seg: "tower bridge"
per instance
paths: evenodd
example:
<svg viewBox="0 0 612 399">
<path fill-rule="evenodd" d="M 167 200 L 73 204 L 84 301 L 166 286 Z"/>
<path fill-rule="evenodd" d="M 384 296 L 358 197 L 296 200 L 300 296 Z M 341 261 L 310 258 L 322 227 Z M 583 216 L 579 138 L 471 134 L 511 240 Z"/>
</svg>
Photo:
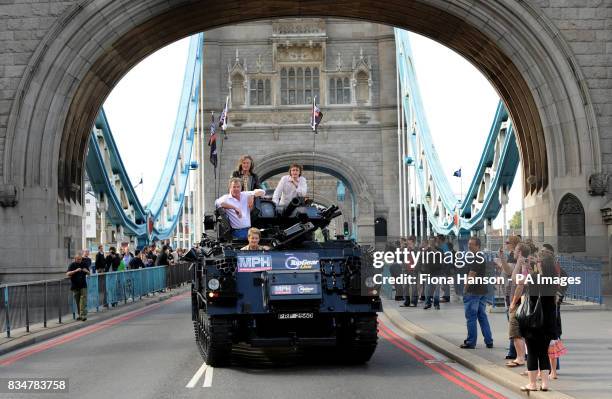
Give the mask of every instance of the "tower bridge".
<svg viewBox="0 0 612 399">
<path fill-rule="evenodd" d="M 521 159 L 524 199 L 526 234 L 534 239 L 556 237 L 561 251 L 608 258 L 611 217 L 608 188 L 610 127 L 612 115 L 609 93 L 612 83 L 607 64 L 611 47 L 606 2 L 576 9 L 567 2 L 459 1 L 369 2 L 367 7 L 359 3 L 289 0 L 284 2 L 227 0 L 221 8 L 205 2 L 173 2 L 150 0 L 123 3 L 104 1 L 2 4 L 1 30 L 5 45 L 0 48 L 0 248 L 3 254 L 0 264 L 5 279 L 40 278 L 63 271 L 72 250 L 81 242 L 85 170 L 103 172 L 89 177 L 110 219 L 127 235 L 165 238 L 185 221 L 182 209 L 193 209 L 192 219 L 197 222 L 210 204 L 212 189 L 204 196 L 186 196 L 186 177 L 190 170 L 200 189 L 210 186 L 212 177 L 204 146 L 209 110 L 220 110 L 219 98 L 230 97 L 230 132 L 221 157 L 219 176 L 229 176 L 234 160 L 246 149 L 256 160 L 258 172 L 269 178 L 292 161 L 312 163 L 312 134 L 306 134 L 308 95 L 320 98 L 326 117 L 317 137 L 314 164 L 322 171 L 341 180 L 354 200 L 354 229 L 360 242 L 374 242 L 376 220 L 386 219 L 388 236 L 414 233 L 409 199 L 418 199 L 419 215 L 427 215 L 426 231 L 460 233 L 485 230 L 504 202 Z M 102 102 L 125 73 L 146 56 L 176 39 L 203 31 L 207 36 L 194 52 L 191 84 L 186 85 L 170 155 L 154 199 L 147 207 L 138 202 L 125 179 L 99 116 Z M 390 26 L 423 34 L 455 50 L 477 67 L 497 90 L 503 104 L 495 115 L 477 172 L 463 199 L 449 195 L 418 103 L 418 89 L 411 78 L 410 53 L 401 33 Z M 359 30 L 351 28 L 354 21 L 337 22 L 337 18 L 361 19 Z M 416 175 L 418 193 L 411 193 L 409 175 Z M 95 154 L 96 144 L 112 152 Z M 357 38 L 343 36 L 352 31 Z"/>
</svg>

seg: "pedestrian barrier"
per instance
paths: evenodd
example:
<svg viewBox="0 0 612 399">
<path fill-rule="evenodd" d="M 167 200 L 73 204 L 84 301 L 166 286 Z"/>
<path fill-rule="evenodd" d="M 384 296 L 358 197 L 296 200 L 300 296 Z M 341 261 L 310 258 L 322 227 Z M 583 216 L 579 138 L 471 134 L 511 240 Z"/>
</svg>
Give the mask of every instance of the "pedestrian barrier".
<svg viewBox="0 0 612 399">
<path fill-rule="evenodd" d="M 598 258 L 577 258 L 572 256 L 558 255 L 557 259 L 561 267 L 569 277 L 580 277 L 580 284 L 569 284 L 565 293 L 565 298 L 580 300 L 602 304 L 603 303 L 602 286 L 602 260 Z M 488 261 L 491 261 L 497 256 L 495 252 L 487 251 L 485 254 Z"/>
<path fill-rule="evenodd" d="M 12 330 L 25 327 L 28 333 L 33 324 L 42 323 L 45 328 L 50 320 L 55 320 L 59 323 L 67 317 L 76 318 L 77 309 L 70 287 L 70 278 L 57 279 L 0 285 L 0 333 L 5 333 L 9 338 Z M 121 302 L 135 301 L 145 296 L 154 294 L 169 288 L 177 287 L 191 280 L 190 263 L 180 263 L 175 265 L 151 267 L 124 271 L 94 274 L 87 276 L 87 304 L 88 311 L 100 311 L 101 307 L 117 306 Z"/>
<path fill-rule="evenodd" d="M 599 259 L 566 257 L 560 256 L 559 261 L 562 269 L 566 272 L 569 277 L 580 277 L 582 283 L 568 285 L 567 290 L 564 298 L 568 298 L 603 304 L 602 285 L 602 261 Z"/>
</svg>

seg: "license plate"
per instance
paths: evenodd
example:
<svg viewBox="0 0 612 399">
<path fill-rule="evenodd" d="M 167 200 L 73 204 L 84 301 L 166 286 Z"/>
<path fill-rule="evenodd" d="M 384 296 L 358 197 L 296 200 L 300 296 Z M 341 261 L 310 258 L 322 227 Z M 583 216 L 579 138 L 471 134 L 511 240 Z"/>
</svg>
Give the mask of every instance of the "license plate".
<svg viewBox="0 0 612 399">
<path fill-rule="evenodd" d="M 286 320 L 299 319 L 313 319 L 314 317 L 314 313 L 310 312 L 305 312 L 307 313 L 280 313 L 277 315 L 279 320 L 280 319 Z"/>
</svg>

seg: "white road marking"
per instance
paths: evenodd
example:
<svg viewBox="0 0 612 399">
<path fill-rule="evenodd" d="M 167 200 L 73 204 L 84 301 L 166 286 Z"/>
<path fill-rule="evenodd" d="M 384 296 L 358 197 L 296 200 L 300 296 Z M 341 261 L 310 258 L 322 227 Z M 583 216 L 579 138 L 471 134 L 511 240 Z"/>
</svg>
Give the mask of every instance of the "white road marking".
<svg viewBox="0 0 612 399">
<path fill-rule="evenodd" d="M 208 367 L 208 365 L 204 362 L 196 372 L 192 378 L 186 386 L 186 388 L 194 388 L 200 379 L 201 377 L 205 372 Z"/>
<path fill-rule="evenodd" d="M 212 385 L 213 376 L 214 368 L 212 367 L 208 367 L 205 372 L 204 381 L 202 387 L 211 387 Z"/>
</svg>

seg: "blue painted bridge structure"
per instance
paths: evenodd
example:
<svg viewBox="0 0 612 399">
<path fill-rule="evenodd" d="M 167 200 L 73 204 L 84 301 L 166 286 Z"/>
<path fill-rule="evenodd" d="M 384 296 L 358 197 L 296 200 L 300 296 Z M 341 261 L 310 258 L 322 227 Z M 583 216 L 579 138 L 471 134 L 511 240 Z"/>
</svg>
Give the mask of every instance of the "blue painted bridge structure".
<svg viewBox="0 0 612 399">
<path fill-rule="evenodd" d="M 426 118 L 414 66 L 408 32 L 400 29 L 395 29 L 396 55 L 398 77 L 398 126 L 400 191 L 401 235 L 413 234 L 424 235 L 423 221 L 432 233 L 463 235 L 475 230 L 481 230 L 497 217 L 507 197 L 515 177 L 519 162 L 519 155 L 512 124 L 506 109 L 500 100 L 475 173 L 463 198 L 458 198 L 453 192 L 436 151 Z"/>
<path fill-rule="evenodd" d="M 203 34 L 198 34 L 191 38 L 179 106 L 168 152 L 157 187 L 149 203 L 145 205 L 140 202 L 129 178 L 116 145 L 105 112 L 101 110 L 95 122 L 89 142 L 86 164 L 86 168 L 93 190 L 106 206 L 106 216 L 111 224 L 122 227 L 125 234 L 137 237 L 140 244 L 155 240 L 163 240 L 173 235 L 183 211 L 189 173 L 198 166 L 192 158 L 200 97 Z"/>
</svg>

